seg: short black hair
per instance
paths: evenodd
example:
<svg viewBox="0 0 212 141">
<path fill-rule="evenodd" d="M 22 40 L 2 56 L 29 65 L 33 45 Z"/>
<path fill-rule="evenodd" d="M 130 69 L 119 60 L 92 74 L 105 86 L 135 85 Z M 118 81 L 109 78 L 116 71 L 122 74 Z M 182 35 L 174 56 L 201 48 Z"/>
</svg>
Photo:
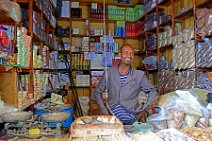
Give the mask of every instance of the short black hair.
<svg viewBox="0 0 212 141">
<path fill-rule="evenodd" d="M 134 47 L 133 49 L 132 45 L 125 43 L 127 44 L 123 44 L 120 49 L 119 52 L 121 53 L 123 48 L 126 46 L 127 46 L 131 47 L 134 51 Z"/>
</svg>

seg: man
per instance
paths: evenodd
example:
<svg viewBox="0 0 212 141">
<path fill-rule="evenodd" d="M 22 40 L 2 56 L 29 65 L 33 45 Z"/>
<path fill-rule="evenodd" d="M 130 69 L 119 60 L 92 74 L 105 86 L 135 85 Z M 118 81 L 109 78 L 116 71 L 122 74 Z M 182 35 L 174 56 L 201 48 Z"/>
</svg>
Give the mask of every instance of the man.
<svg viewBox="0 0 212 141">
<path fill-rule="evenodd" d="M 102 77 L 98 83 L 94 93 L 94 100 L 98 105 L 102 114 L 109 115 L 107 114 L 112 114 L 116 116 L 121 120 L 123 124 L 132 124 L 138 119 L 140 113 L 144 111 L 152 105 L 157 94 L 155 89 L 149 82 L 142 71 L 134 69 L 131 64 L 134 58 L 134 50 L 132 46 L 128 44 L 125 44 L 121 47 L 119 55 L 121 59 L 121 63 L 117 66 L 109 68 L 104 72 Z M 139 102 L 139 93 L 142 91 L 148 94 L 147 103 L 143 104 Z M 108 101 L 105 106 L 104 102 L 102 98 L 102 94 L 107 89 L 108 95 Z"/>
</svg>

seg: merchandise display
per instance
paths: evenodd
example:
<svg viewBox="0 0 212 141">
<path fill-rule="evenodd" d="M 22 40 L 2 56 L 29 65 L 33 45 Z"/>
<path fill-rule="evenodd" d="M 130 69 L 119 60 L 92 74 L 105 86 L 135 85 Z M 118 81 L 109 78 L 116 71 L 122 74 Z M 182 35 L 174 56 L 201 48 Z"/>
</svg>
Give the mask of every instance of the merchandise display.
<svg viewBox="0 0 212 141">
<path fill-rule="evenodd" d="M 38 141 L 42 140 L 79 141 L 212 141 L 212 25 L 211 0 L 103 0 L 77 0 L 73 1 L 61 0 L 0 0 L 0 140 L 31 140 Z M 104 70 L 117 65 L 119 74 L 117 79 L 111 77 L 112 83 L 108 81 L 108 72 Z M 121 92 L 128 93 L 136 87 L 139 89 L 134 94 L 138 94 L 135 103 L 131 102 Z M 127 114 L 126 120 L 132 116 L 132 122 L 125 123 L 119 112 L 125 112 L 127 106 L 131 107 Z M 147 89 L 147 85 L 142 82 L 141 86 L 133 85 L 138 79 L 150 82 L 154 88 Z M 136 68 L 135 73 L 142 71 L 145 78 L 131 77 L 132 68 Z M 111 92 L 113 84 L 121 85 L 124 91 L 117 89 L 117 93 Z M 156 89 L 158 95 L 155 100 L 151 98 L 151 89 Z M 130 51 L 124 52 L 125 46 L 132 47 Z M 102 91 L 96 96 L 95 94 L 98 90 Z M 129 84 L 130 88 L 125 90 Z M 142 108 L 139 111 L 136 107 Z"/>
</svg>

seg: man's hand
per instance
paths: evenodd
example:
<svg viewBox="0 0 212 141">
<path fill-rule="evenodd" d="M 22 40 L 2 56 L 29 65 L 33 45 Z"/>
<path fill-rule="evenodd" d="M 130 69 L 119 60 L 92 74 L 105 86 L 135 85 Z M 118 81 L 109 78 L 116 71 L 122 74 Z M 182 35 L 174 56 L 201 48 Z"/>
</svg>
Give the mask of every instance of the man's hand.
<svg viewBox="0 0 212 141">
<path fill-rule="evenodd" d="M 146 116 L 146 111 L 145 110 L 140 112 L 136 115 L 136 117 L 139 121 L 143 119 L 144 118 L 145 120 Z"/>
</svg>

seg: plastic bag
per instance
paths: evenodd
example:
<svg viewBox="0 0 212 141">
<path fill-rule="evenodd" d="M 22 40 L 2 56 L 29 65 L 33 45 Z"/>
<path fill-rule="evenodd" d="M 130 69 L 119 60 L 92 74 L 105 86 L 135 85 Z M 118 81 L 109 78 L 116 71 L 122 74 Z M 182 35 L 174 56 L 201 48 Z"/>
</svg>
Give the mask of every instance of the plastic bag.
<svg viewBox="0 0 212 141">
<path fill-rule="evenodd" d="M 167 127 L 167 119 L 169 119 L 168 111 L 163 107 L 162 107 L 160 112 L 157 114 L 152 115 L 147 118 L 147 123 L 151 124 L 152 126 L 153 124 L 153 127 L 160 130 L 167 129 L 168 125 Z"/>
<path fill-rule="evenodd" d="M 176 96 L 171 96 L 169 99 L 168 103 L 164 106 L 168 109 L 178 109 L 178 111 L 182 111 L 187 114 L 199 116 L 202 116 L 201 110 L 196 106 L 191 104 L 192 103 L 186 102 L 188 101 L 183 100 Z"/>
</svg>

